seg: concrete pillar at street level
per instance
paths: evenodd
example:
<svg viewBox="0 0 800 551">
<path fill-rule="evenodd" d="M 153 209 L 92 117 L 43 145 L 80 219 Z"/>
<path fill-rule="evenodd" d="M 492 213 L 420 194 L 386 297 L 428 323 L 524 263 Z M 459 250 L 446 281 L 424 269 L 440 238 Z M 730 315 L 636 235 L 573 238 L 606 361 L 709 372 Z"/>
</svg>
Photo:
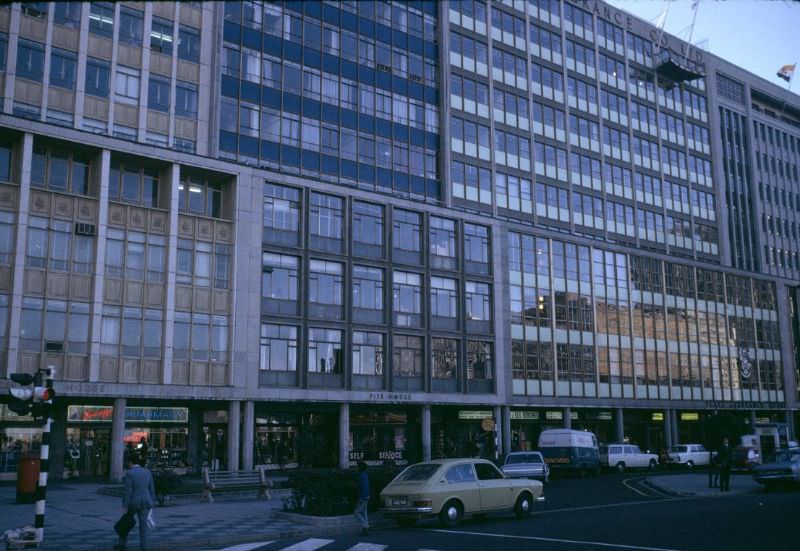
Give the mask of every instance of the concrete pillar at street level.
<svg viewBox="0 0 800 551">
<path fill-rule="evenodd" d="M 511 421 L 510 406 L 502 406 L 502 452 L 504 455 L 512 451 L 511 448 Z"/>
<path fill-rule="evenodd" d="M 624 414 L 622 408 L 617 408 L 615 413 L 616 429 L 616 441 L 620 443 L 624 442 L 625 433 L 624 432 Z"/>
<path fill-rule="evenodd" d="M 749 415 L 750 434 L 754 434 L 755 432 L 755 427 L 757 420 L 757 415 L 755 410 L 750 410 Z"/>
<path fill-rule="evenodd" d="M 571 429 L 572 427 L 571 407 L 566 407 L 564 408 L 563 409 L 563 424 L 565 429 Z"/>
<path fill-rule="evenodd" d="M 240 465 L 240 454 L 241 416 L 241 402 L 237 400 L 229 402 L 228 421 L 227 457 L 228 459 L 227 470 L 238 470 Z"/>
<path fill-rule="evenodd" d="M 339 418 L 339 433 L 338 437 L 339 465 L 340 469 L 347 469 L 349 466 L 349 403 L 343 403 L 340 405 Z"/>
<path fill-rule="evenodd" d="M 63 478 L 64 463 L 66 444 L 67 420 L 67 404 L 56 402 L 53 409 L 50 442 L 50 478 L 58 480 Z M 54 381 L 54 385 L 58 384 Z"/>
<path fill-rule="evenodd" d="M 125 445 L 123 439 L 125 426 L 126 402 L 126 398 L 116 398 L 114 401 L 111 432 L 111 446 L 110 469 L 111 480 L 115 482 L 120 482 L 124 474 L 124 459 Z"/>
<path fill-rule="evenodd" d="M 664 432 L 663 436 L 664 438 L 664 444 L 667 449 L 669 448 L 674 444 L 672 438 L 672 418 L 670 412 L 671 410 L 667 409 L 663 411 L 663 422 Z"/>
<path fill-rule="evenodd" d="M 203 411 L 202 407 L 195 405 L 189 406 L 187 454 L 188 461 L 190 462 L 195 473 L 200 473 L 202 466 L 203 456 L 202 452 L 203 446 L 203 436 L 202 432 L 203 420 Z"/>
<path fill-rule="evenodd" d="M 671 421 L 672 436 L 672 440 L 674 444 L 680 444 L 681 442 L 679 426 L 678 421 L 678 412 L 674 409 L 670 409 Z"/>
<path fill-rule="evenodd" d="M 242 428 L 242 469 L 249 470 L 253 469 L 254 463 L 255 418 L 255 412 L 254 401 L 245 401 L 244 406 Z"/>
<path fill-rule="evenodd" d="M 422 461 L 431 461 L 431 406 L 427 404 L 422 406 L 421 415 L 421 431 Z"/>
</svg>

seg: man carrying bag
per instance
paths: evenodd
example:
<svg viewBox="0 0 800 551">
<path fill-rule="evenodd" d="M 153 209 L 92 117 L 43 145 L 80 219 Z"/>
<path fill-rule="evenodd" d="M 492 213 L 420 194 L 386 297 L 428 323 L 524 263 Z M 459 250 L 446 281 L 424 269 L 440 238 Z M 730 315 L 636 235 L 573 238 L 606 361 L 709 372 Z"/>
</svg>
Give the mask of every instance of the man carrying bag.
<svg viewBox="0 0 800 551">
<path fill-rule="evenodd" d="M 125 551 L 126 547 L 128 534 L 135 524 L 138 517 L 140 544 L 140 550 L 146 551 L 147 545 L 148 518 L 156 500 L 153 477 L 149 470 L 129 460 L 127 464 L 128 469 L 123 481 L 124 485 L 123 504 L 124 513 L 114 527 L 119 536 L 119 543 L 114 547 L 115 551 Z"/>
</svg>

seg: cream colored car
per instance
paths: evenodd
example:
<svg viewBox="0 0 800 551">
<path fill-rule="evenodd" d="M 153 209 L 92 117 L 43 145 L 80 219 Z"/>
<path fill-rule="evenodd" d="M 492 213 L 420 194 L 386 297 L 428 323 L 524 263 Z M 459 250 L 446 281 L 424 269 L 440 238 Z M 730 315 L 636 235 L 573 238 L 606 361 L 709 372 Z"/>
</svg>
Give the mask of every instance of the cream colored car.
<svg viewBox="0 0 800 551">
<path fill-rule="evenodd" d="M 530 516 L 535 502 L 544 500 L 542 483 L 536 480 L 507 478 L 492 462 L 483 459 L 463 458 L 437 460 L 416 464 L 408 467 L 381 491 L 381 511 L 388 516 L 395 518 L 401 526 L 413 526 L 419 519 L 438 516 L 443 526 L 455 526 L 463 517 L 497 511 L 513 510 L 520 519 Z"/>
</svg>

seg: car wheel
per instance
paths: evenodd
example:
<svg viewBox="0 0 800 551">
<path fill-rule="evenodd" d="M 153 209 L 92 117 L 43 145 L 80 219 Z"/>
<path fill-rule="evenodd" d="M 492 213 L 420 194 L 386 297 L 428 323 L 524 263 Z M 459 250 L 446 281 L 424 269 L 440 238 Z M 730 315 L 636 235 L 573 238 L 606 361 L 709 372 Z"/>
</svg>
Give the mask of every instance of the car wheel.
<svg viewBox="0 0 800 551">
<path fill-rule="evenodd" d="M 533 498 L 529 492 L 523 492 L 518 498 L 515 505 L 514 510 L 516 516 L 521 519 L 529 517 L 532 513 L 533 505 Z"/>
<path fill-rule="evenodd" d="M 648 466 L 649 470 L 652 471 L 656 470 L 657 466 L 657 464 L 656 460 L 652 459 L 651 459 Z"/>
<path fill-rule="evenodd" d="M 449 528 L 457 526 L 463 514 L 463 508 L 460 502 L 455 500 L 451 500 L 444 505 L 439 515 L 439 519 L 442 525 Z"/>
<path fill-rule="evenodd" d="M 624 472 L 626 467 L 624 462 L 621 461 L 616 464 L 615 468 L 618 473 L 622 473 Z"/>
<path fill-rule="evenodd" d="M 694 462 L 690 460 L 686 462 L 686 465 L 687 469 L 692 470 L 694 467 Z"/>
<path fill-rule="evenodd" d="M 417 522 L 417 520 L 413 518 L 406 518 L 402 517 L 396 519 L 398 526 L 402 528 L 411 528 L 415 526 Z"/>
</svg>

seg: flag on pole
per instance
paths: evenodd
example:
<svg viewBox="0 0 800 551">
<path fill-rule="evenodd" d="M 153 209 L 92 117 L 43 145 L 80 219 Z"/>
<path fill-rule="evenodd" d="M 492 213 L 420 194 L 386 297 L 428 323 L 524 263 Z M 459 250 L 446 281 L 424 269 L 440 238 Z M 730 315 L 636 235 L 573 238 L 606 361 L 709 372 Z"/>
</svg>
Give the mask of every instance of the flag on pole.
<svg viewBox="0 0 800 551">
<path fill-rule="evenodd" d="M 783 65 L 777 73 L 777 76 L 783 79 L 788 82 L 790 82 L 796 67 L 796 64 L 789 65 Z"/>
</svg>

